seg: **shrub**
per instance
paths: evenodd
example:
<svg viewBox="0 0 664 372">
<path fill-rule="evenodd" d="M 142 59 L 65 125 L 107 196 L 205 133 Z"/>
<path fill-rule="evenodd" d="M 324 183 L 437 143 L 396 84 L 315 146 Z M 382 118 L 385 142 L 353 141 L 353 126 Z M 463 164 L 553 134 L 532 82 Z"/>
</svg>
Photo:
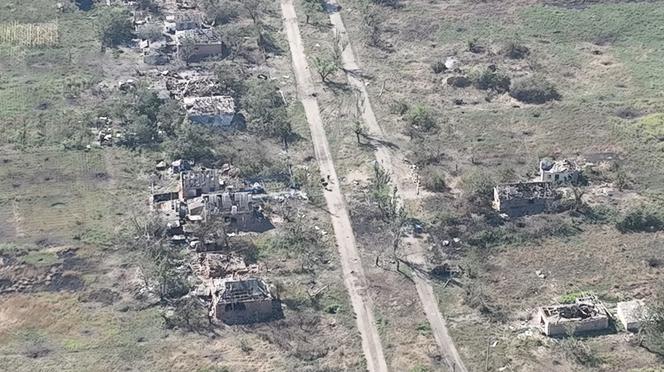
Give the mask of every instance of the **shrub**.
<svg viewBox="0 0 664 372">
<path fill-rule="evenodd" d="M 133 35 L 134 26 L 127 11 L 122 8 L 112 7 L 110 8 L 105 8 L 100 17 L 98 23 L 98 35 L 103 47 L 114 47 L 128 42 L 132 39 Z"/>
<path fill-rule="evenodd" d="M 465 76 L 452 76 L 447 79 L 447 84 L 458 88 L 464 88 L 468 87 L 472 85 L 472 80 Z"/>
<path fill-rule="evenodd" d="M 436 121 L 433 114 L 427 107 L 420 105 L 416 105 L 408 110 L 406 113 L 406 119 L 409 124 L 413 127 L 423 131 L 428 131 L 436 127 Z"/>
<path fill-rule="evenodd" d="M 664 292 L 660 289 L 656 296 L 647 307 L 645 311 L 646 318 L 642 325 L 640 335 L 640 345 L 650 352 L 664 357 Z"/>
<path fill-rule="evenodd" d="M 473 199 L 471 198 L 489 199 L 493 190 L 494 183 L 492 178 L 485 172 L 478 170 L 474 170 L 463 175 L 461 181 L 461 187 L 464 193 L 468 198 Z"/>
<path fill-rule="evenodd" d="M 204 0 L 199 4 L 209 21 L 213 21 L 219 24 L 227 24 L 239 16 L 240 3 L 234 1 L 222 0 Z"/>
<path fill-rule="evenodd" d="M 652 209 L 647 209 L 639 208 L 641 209 L 629 211 L 620 221 L 616 223 L 616 228 L 623 233 L 630 232 L 655 232 L 664 229 L 664 222 L 660 213 Z"/>
<path fill-rule="evenodd" d="M 92 0 L 75 0 L 75 3 L 78 8 L 83 11 L 87 11 L 91 10 L 94 4 Z"/>
<path fill-rule="evenodd" d="M 427 190 L 434 192 L 444 192 L 447 187 L 444 174 L 439 170 L 433 167 L 426 167 L 421 174 L 421 180 L 423 187 Z"/>
<path fill-rule="evenodd" d="M 571 304 L 575 303 L 576 299 L 579 298 L 584 297 L 589 295 L 588 293 L 581 291 L 576 291 L 578 292 L 574 292 L 568 293 L 562 296 L 558 299 L 558 302 L 562 304 Z"/>
<path fill-rule="evenodd" d="M 587 367 L 597 367 L 604 362 L 602 358 L 598 356 L 596 351 L 591 348 L 584 342 L 573 337 L 569 337 L 561 341 L 560 346 L 566 358 L 567 359 L 580 365 Z"/>
<path fill-rule="evenodd" d="M 152 23 L 142 25 L 137 28 L 137 35 L 140 39 L 144 40 L 148 40 L 153 42 L 162 39 L 162 28 L 159 24 Z"/>
<path fill-rule="evenodd" d="M 552 100 L 556 100 L 560 99 L 560 95 L 552 84 L 543 78 L 538 76 L 530 76 L 524 78 L 518 79 L 513 82 L 510 88 L 510 96 L 524 103 L 530 103 L 541 104 Z"/>
<path fill-rule="evenodd" d="M 139 0 L 135 2 L 138 9 L 150 11 L 155 13 L 159 11 L 159 6 L 156 2 L 155 0 Z"/>
<path fill-rule="evenodd" d="M 432 63 L 431 66 L 432 69 L 435 74 L 438 74 L 445 71 L 447 69 L 443 61 L 442 61 L 439 60 Z"/>
<path fill-rule="evenodd" d="M 409 105 L 405 102 L 401 100 L 395 100 L 389 105 L 390 111 L 392 114 L 396 114 L 402 116 L 409 110 Z"/>
<path fill-rule="evenodd" d="M 229 94 L 237 99 L 246 91 L 245 78 L 240 70 L 234 65 L 227 63 L 222 63 L 214 67 L 215 75 L 221 87 L 225 93 Z"/>
<path fill-rule="evenodd" d="M 492 90 L 501 93 L 507 92 L 510 88 L 510 79 L 508 76 L 498 72 L 491 69 L 487 69 L 479 73 L 474 76 L 473 82 L 476 88 L 483 90 Z"/>
<path fill-rule="evenodd" d="M 530 51 L 526 46 L 513 41 L 507 43 L 504 48 L 503 52 L 508 58 L 513 59 L 522 59 L 528 56 Z"/>
<path fill-rule="evenodd" d="M 265 81 L 255 80 L 247 84 L 247 89 L 241 101 L 243 108 L 247 111 L 249 122 L 248 129 L 254 133 L 270 137 L 279 138 L 285 142 L 294 135 L 288 116 L 287 108 L 277 85 L 271 81 Z"/>
</svg>

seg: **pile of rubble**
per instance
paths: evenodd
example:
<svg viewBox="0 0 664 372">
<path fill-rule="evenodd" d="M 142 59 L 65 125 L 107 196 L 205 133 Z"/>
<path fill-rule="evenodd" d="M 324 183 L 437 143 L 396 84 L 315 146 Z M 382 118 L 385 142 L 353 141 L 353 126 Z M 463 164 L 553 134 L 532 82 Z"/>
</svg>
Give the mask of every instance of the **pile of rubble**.
<svg viewBox="0 0 664 372">
<path fill-rule="evenodd" d="M 125 140 L 126 135 L 124 130 L 120 127 L 114 124 L 114 123 L 109 117 L 98 117 L 95 122 L 95 127 L 90 129 L 95 137 L 94 146 L 112 146 Z"/>
<path fill-rule="evenodd" d="M 166 88 L 174 98 L 181 99 L 187 97 L 206 97 L 222 95 L 224 91 L 216 78 L 210 75 L 206 75 L 193 71 L 188 71 L 184 72 L 169 72 L 165 77 L 166 79 L 165 84 Z"/>
</svg>

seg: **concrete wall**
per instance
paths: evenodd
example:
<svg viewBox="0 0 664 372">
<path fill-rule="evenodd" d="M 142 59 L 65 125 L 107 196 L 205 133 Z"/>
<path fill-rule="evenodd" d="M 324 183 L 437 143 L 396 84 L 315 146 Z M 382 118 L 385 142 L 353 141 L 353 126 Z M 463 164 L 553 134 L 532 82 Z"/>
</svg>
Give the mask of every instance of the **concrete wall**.
<svg viewBox="0 0 664 372">
<path fill-rule="evenodd" d="M 232 121 L 233 123 L 234 114 L 220 114 L 216 115 L 206 114 L 189 114 L 188 117 L 192 123 L 212 126 L 219 127 L 231 127 Z"/>
<path fill-rule="evenodd" d="M 550 209 L 550 202 L 545 199 L 508 199 L 510 200 L 505 200 L 494 202 L 495 207 L 500 213 L 504 213 L 512 217 L 518 217 L 528 215 L 543 213 Z"/>
<path fill-rule="evenodd" d="M 617 317 L 623 325 L 626 330 L 634 332 L 638 332 L 638 331 L 641 326 L 641 321 L 645 316 L 645 311 L 644 302 L 640 300 L 632 300 L 634 301 L 620 302 L 617 305 Z"/>
<path fill-rule="evenodd" d="M 228 227 L 228 232 L 232 231 L 239 232 L 237 231 L 252 232 L 264 232 L 274 228 L 270 221 L 258 212 L 254 211 L 251 212 L 232 215 L 228 214 L 223 215 Z"/>
<path fill-rule="evenodd" d="M 566 336 L 569 328 L 574 328 L 576 335 L 588 332 L 603 330 L 609 328 L 609 322 L 608 317 L 604 316 L 584 319 L 580 319 L 548 318 L 540 311 L 539 315 L 540 317 L 540 324 L 544 333 L 548 336 Z"/>
<path fill-rule="evenodd" d="M 242 324 L 266 321 L 271 319 L 273 316 L 273 311 L 274 301 L 268 299 L 268 300 L 251 301 L 239 303 L 226 304 L 219 302 L 216 307 L 215 312 L 215 318 L 226 324 Z"/>
<path fill-rule="evenodd" d="M 222 42 L 217 43 L 209 44 L 196 44 L 193 46 L 193 50 L 189 58 L 188 62 L 196 62 L 204 59 L 210 57 L 214 56 L 223 55 L 224 50 Z M 180 59 L 184 59 L 180 52 L 178 47 L 178 54 Z"/>
<path fill-rule="evenodd" d="M 550 182 L 559 184 L 564 183 L 570 183 L 574 184 L 578 182 L 579 175 L 578 171 L 574 171 L 552 172 L 542 170 L 540 175 L 541 181 L 546 182 Z"/>
</svg>

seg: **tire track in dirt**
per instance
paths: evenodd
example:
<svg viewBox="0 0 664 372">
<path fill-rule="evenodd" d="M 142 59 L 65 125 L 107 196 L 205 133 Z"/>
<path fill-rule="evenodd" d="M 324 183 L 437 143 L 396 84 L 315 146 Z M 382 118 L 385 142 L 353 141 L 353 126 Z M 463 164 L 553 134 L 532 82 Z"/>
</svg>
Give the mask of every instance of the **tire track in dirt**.
<svg viewBox="0 0 664 372">
<path fill-rule="evenodd" d="M 387 366 L 373 313 L 373 303 L 367 292 L 368 285 L 361 262 L 345 201 L 341 192 L 329 145 L 323 125 L 319 106 L 314 94 L 314 86 L 309 70 L 299 29 L 296 12 L 291 0 L 281 0 L 281 11 L 292 57 L 292 66 L 296 78 L 299 98 L 304 107 L 306 117 L 309 124 L 314 151 L 319 165 L 321 175 L 325 175 L 330 179 L 329 191 L 325 191 L 325 198 L 330 214 L 335 234 L 340 257 L 344 282 L 348 291 L 356 317 L 357 326 L 360 332 L 364 354 L 367 361 L 367 370 L 374 372 L 387 372 Z"/>
<path fill-rule="evenodd" d="M 339 12 L 340 7 L 335 0 L 327 0 L 330 20 L 341 47 L 343 67 L 349 82 L 360 93 L 361 101 L 362 119 L 372 139 L 372 143 L 376 148 L 375 155 L 376 159 L 391 176 L 397 187 L 397 193 L 401 200 L 420 200 L 419 188 L 412 180 L 411 169 L 404 160 L 404 156 L 387 146 L 387 139 L 375 116 L 364 81 L 362 80 L 360 68 L 352 48 L 352 43 Z M 432 285 L 427 277 L 417 271 L 413 278 L 420 300 L 436 341 L 451 370 L 463 372 L 467 371 L 447 329 L 446 322 L 439 309 Z M 407 253 L 413 264 L 422 267 L 425 263 L 425 250 L 418 239 L 411 241 L 412 251 Z"/>
</svg>

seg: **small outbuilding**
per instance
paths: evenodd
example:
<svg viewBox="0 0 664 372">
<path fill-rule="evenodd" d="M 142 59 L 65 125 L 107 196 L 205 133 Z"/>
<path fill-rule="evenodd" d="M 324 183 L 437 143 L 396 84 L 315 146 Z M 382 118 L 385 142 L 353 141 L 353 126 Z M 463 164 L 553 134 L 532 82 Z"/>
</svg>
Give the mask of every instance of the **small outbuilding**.
<svg viewBox="0 0 664 372">
<path fill-rule="evenodd" d="M 576 162 L 567 159 L 554 161 L 547 159 L 540 160 L 540 181 L 545 182 L 550 182 L 556 184 L 578 184 L 580 177 L 580 171 Z"/>
<path fill-rule="evenodd" d="M 642 320 L 645 318 L 646 312 L 645 306 L 643 300 L 631 300 L 633 301 L 619 302 L 617 305 L 617 317 L 626 330 L 636 332 L 640 329 Z"/>
</svg>

